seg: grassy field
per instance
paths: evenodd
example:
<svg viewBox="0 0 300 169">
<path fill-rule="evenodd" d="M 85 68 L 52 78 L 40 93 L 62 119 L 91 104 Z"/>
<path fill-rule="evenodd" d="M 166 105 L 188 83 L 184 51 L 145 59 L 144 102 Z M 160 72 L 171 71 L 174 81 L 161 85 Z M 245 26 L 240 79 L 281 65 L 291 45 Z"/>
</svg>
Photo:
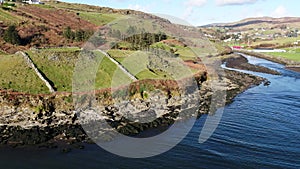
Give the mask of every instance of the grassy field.
<svg viewBox="0 0 300 169">
<path fill-rule="evenodd" d="M 48 89 L 45 84 L 41 81 L 35 73 L 27 64 L 24 59 L 21 55 L 0 55 L 0 88 L 3 89 L 11 89 L 15 91 L 21 92 L 38 94 L 39 93 L 49 93 Z"/>
<path fill-rule="evenodd" d="M 3 10 L 1 7 L 0 10 L 0 21 L 3 21 L 4 23 L 11 24 L 15 24 L 19 22 L 20 21 L 19 17 L 13 16 L 9 11 Z"/>
<path fill-rule="evenodd" d="M 300 39 L 300 38 L 292 37 L 288 37 L 290 38 L 281 38 L 272 40 L 260 41 L 254 42 L 250 45 L 256 46 L 254 45 L 264 44 L 268 44 L 283 45 L 290 44 Z"/>
<path fill-rule="evenodd" d="M 93 6 L 85 5 L 86 4 L 72 3 L 68 3 L 60 1 L 50 1 L 45 4 L 47 4 L 53 7 L 65 9 L 77 11 L 90 11 L 92 12 L 97 11 L 97 7 Z"/>
<path fill-rule="evenodd" d="M 198 57 L 204 57 L 211 54 L 216 54 L 218 50 L 219 51 L 225 50 L 224 49 L 224 47 L 218 44 L 210 44 L 212 45 L 207 44 L 205 44 L 209 46 L 202 48 L 190 47 L 186 47 L 178 45 L 168 45 L 161 42 L 159 42 L 152 45 L 150 46 L 154 48 L 159 48 L 170 52 L 172 49 L 176 55 L 177 53 L 181 59 L 184 60 L 193 60 L 197 58 Z"/>
<path fill-rule="evenodd" d="M 35 6 L 40 8 L 49 9 L 54 9 L 54 7 L 50 5 L 44 4 L 32 4 Z"/>
<path fill-rule="evenodd" d="M 282 48 L 287 51 L 283 53 L 279 52 L 278 54 L 278 52 L 268 53 L 268 54 L 276 57 L 280 57 L 290 60 L 300 62 L 300 48 L 296 48 L 293 47 L 289 48 Z"/>
<path fill-rule="evenodd" d="M 99 89 L 103 88 L 116 87 L 131 83 L 131 79 L 123 72 L 112 62 L 106 57 L 105 57 L 99 52 L 95 52 L 96 54 L 102 58 L 101 63 L 98 70 L 96 77 L 95 84 L 96 88 L 100 88 Z"/>
<path fill-rule="evenodd" d="M 76 13 L 77 14 L 79 14 L 79 17 L 84 20 L 86 20 L 96 25 L 101 26 L 111 22 L 112 21 L 121 17 L 125 17 L 122 15 L 110 12 L 110 10 L 108 9 L 101 11 L 101 9 L 97 6 L 93 6 L 82 4 L 75 3 L 55 2 L 47 2 L 51 8 L 52 7 L 66 9 Z"/>
<path fill-rule="evenodd" d="M 153 20 L 143 19 L 139 18 L 135 16 L 129 15 L 123 15 L 123 16 L 114 21 L 113 21 L 107 25 L 112 29 L 117 30 L 119 30 L 122 34 L 126 34 L 129 27 L 132 26 L 138 28 L 134 34 L 140 34 L 141 32 L 158 33 L 162 30 L 164 30 L 161 26 L 161 25 L 153 23 Z M 144 31 L 141 31 L 142 30 Z"/>
<path fill-rule="evenodd" d="M 191 60 L 195 59 L 196 55 L 194 50 L 193 52 L 193 48 L 192 50 L 191 48 L 177 45 L 168 45 L 161 42 L 157 42 L 159 43 L 156 43 L 152 45 L 151 46 L 151 47 L 156 48 L 157 48 L 168 51 L 169 52 L 173 51 L 175 53 L 173 54 L 178 54 L 180 58 L 182 58 L 184 60 Z"/>
<path fill-rule="evenodd" d="M 80 51 L 79 49 L 68 48 L 66 49 L 46 49 L 29 51 L 27 52 L 31 58 L 38 68 L 39 69 L 43 72 L 48 79 L 54 83 L 54 87 L 59 91 L 71 91 L 72 87 L 72 78 L 74 66 L 77 58 Z"/>
<path fill-rule="evenodd" d="M 181 64 L 182 60 L 179 58 L 172 58 L 168 56 L 158 55 L 160 56 L 155 56 L 148 52 L 142 51 L 135 51 L 129 55 L 128 54 L 126 58 L 122 58 L 121 64 L 132 74 L 136 76 L 139 80 L 148 79 L 172 79 L 176 78 L 185 77 L 191 73 L 189 68 L 186 67 Z M 116 53 L 117 53 L 117 51 L 113 51 Z M 122 51 L 118 51 L 119 52 L 124 52 Z"/>
<path fill-rule="evenodd" d="M 275 29 L 271 30 L 262 31 L 260 32 L 264 35 L 272 35 L 276 33 L 281 33 L 281 30 L 279 29 Z M 255 33 L 255 32 L 254 31 L 254 33 Z"/>
<path fill-rule="evenodd" d="M 296 52 L 298 53 L 288 53 L 290 52 L 282 53 L 277 53 L 273 52 L 275 53 L 267 53 L 273 56 L 279 57 L 283 57 L 283 58 L 295 61 L 300 62 L 300 53 Z"/>
<path fill-rule="evenodd" d="M 183 77 L 190 74 L 189 70 L 181 64 L 181 58 L 171 58 L 168 56 L 160 56 L 158 57 L 150 55 L 151 53 L 143 51 L 110 50 L 109 53 L 112 57 L 119 61 L 125 68 L 140 80 L 147 79 L 175 79 Z M 54 85 L 57 91 L 63 91 L 72 92 L 72 84 L 74 69 L 82 50 L 74 47 L 75 48 L 55 48 L 32 50 L 26 51 L 37 67 Z M 48 90 L 45 85 L 37 76 L 34 71 L 29 68 L 22 57 L 19 55 L 8 55 L 2 54 L 0 57 L 0 72 L 2 72 L 0 78 L 1 89 L 12 89 L 16 91 L 30 93 L 48 93 Z M 95 84 L 95 88 L 98 89 L 120 86 L 131 83 L 131 79 L 106 57 L 99 52 L 92 52 L 101 61 L 96 74 Z"/>
<path fill-rule="evenodd" d="M 28 51 L 28 53 L 34 62 L 37 66 L 46 76 L 49 79 L 55 84 L 55 88 L 59 91 L 68 91 L 68 92 L 72 91 L 72 84 L 74 68 L 77 61 L 81 52 L 79 48 L 67 48 L 63 49 L 46 49 L 34 51 Z M 131 80 L 123 72 L 118 69 L 116 65 L 107 58 L 103 56 L 100 56 L 102 60 L 97 73 L 95 81 L 95 85 L 96 89 L 108 88 L 112 86 L 115 87 L 119 85 L 127 84 Z M 94 52 L 95 55 L 102 55 L 98 52 Z M 114 79 L 113 85 L 112 83 L 112 79 Z"/>
<path fill-rule="evenodd" d="M 115 14 L 104 14 L 92 12 L 80 12 L 79 14 L 80 18 L 88 21 L 96 25 L 101 26 L 107 24 L 120 17 L 121 17 L 121 15 Z"/>
<path fill-rule="evenodd" d="M 147 67 L 148 60 L 148 56 L 146 52 L 139 51 L 129 52 L 131 53 L 126 52 L 126 55 L 122 55 L 124 51 L 118 50 L 114 50 L 113 53 L 114 58 L 120 58 L 115 56 L 118 56 L 116 55 L 122 56 L 126 56 L 121 59 L 123 60 L 118 60 L 130 73 L 136 76 L 140 80 L 149 78 L 150 79 L 157 78 L 157 75 L 149 71 Z"/>
<path fill-rule="evenodd" d="M 120 50 L 112 49 L 108 51 L 108 54 L 120 63 L 127 57 L 131 55 L 135 52 L 137 51 L 124 50 Z"/>
<path fill-rule="evenodd" d="M 300 53 L 300 48 L 299 47 L 295 48 L 294 47 L 290 48 L 282 48 L 285 50 L 290 53 Z"/>
</svg>

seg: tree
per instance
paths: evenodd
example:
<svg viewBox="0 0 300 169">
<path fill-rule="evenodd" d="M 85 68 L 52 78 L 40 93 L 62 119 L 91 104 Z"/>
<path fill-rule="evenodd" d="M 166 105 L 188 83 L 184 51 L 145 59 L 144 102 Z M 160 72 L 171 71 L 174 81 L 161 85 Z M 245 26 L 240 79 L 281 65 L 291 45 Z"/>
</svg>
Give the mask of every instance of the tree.
<svg viewBox="0 0 300 169">
<path fill-rule="evenodd" d="M 10 25 L 12 26 L 9 26 L 7 30 L 4 33 L 3 39 L 7 42 L 15 45 L 19 45 L 21 40 L 20 35 L 19 37 L 18 31 L 17 31 L 15 26 L 14 25 Z"/>
<path fill-rule="evenodd" d="M 89 30 L 84 30 L 80 29 L 75 31 L 72 31 L 70 27 L 68 27 L 64 30 L 63 35 L 64 37 L 73 41 L 74 40 L 79 42 L 82 41 L 89 39 L 89 38 L 93 33 L 93 31 Z"/>
</svg>

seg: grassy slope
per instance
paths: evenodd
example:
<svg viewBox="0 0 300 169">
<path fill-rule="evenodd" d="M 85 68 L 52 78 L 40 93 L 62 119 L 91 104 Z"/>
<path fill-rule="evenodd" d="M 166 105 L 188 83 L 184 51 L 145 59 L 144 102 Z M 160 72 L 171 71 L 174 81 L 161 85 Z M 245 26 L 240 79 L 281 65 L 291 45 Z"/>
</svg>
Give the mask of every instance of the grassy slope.
<svg viewBox="0 0 300 169">
<path fill-rule="evenodd" d="M 33 61 L 40 70 L 45 74 L 47 78 L 53 82 L 58 91 L 71 91 L 71 87 L 73 68 L 79 52 L 78 49 L 65 49 L 65 51 L 64 52 L 61 48 L 57 51 L 53 49 L 42 49 L 44 50 L 33 51 L 29 51 L 27 52 L 30 56 Z"/>
<path fill-rule="evenodd" d="M 190 47 L 186 47 L 178 45 L 172 45 L 172 46 L 165 44 L 161 42 L 159 42 L 152 45 L 150 45 L 154 48 L 159 48 L 168 51 L 170 51 L 172 48 L 175 52 L 175 54 L 179 54 L 179 57 L 184 60 L 193 60 L 197 57 L 202 57 L 206 56 L 210 54 L 215 54 L 217 50 L 221 51 L 224 49 L 219 45 L 215 44 L 211 44 L 211 46 L 206 47 L 202 48 Z"/>
<path fill-rule="evenodd" d="M 152 79 L 163 78 L 163 77 L 148 70 L 147 65 L 148 61 L 148 57 L 147 53 L 140 51 L 134 51 L 114 50 L 110 50 L 108 53 L 115 59 L 120 63 L 131 73 L 141 80 L 144 79 Z"/>
<path fill-rule="evenodd" d="M 100 63 L 98 72 L 97 73 L 95 83 L 96 88 L 100 88 L 99 89 L 103 88 L 116 87 L 131 83 L 131 79 L 123 72 L 112 62 L 106 57 L 104 57 L 98 52 L 94 52 L 98 55 L 101 55 L 102 57 L 101 63 Z"/>
<path fill-rule="evenodd" d="M 172 45 L 172 46 L 165 44 L 161 42 L 157 42 L 159 43 L 156 43 L 150 46 L 154 47 L 152 48 L 157 48 L 165 50 L 170 52 L 171 50 L 171 49 L 175 51 L 175 53 L 179 54 L 180 58 L 182 58 L 184 60 L 190 60 L 195 58 L 196 56 L 192 49 L 190 48 L 177 45 Z"/>
<path fill-rule="evenodd" d="M 112 49 L 108 51 L 108 54 L 120 63 L 121 62 L 127 57 L 131 55 L 137 51 L 124 50 L 120 50 Z"/>
<path fill-rule="evenodd" d="M 35 73 L 27 64 L 21 55 L 0 55 L 0 88 L 3 89 L 12 89 L 19 92 L 32 93 L 36 94 L 41 93 L 48 93 L 48 89 Z"/>
<path fill-rule="evenodd" d="M 83 11 L 92 11 L 90 12 L 96 11 L 96 6 L 85 5 L 83 4 L 71 3 L 56 1 L 58 2 L 53 1 L 49 1 L 48 3 L 47 1 L 47 4 L 53 7 L 59 8 L 62 9 L 72 10 Z"/>
<path fill-rule="evenodd" d="M 61 2 L 57 3 L 53 2 L 47 2 L 48 6 L 61 9 L 68 10 L 76 13 L 82 19 L 90 22 L 96 25 L 101 26 L 111 22 L 116 19 L 121 17 L 123 16 L 119 14 L 109 13 L 100 12 L 99 7 L 95 6 L 91 6 L 82 4 L 69 3 Z"/>
<path fill-rule="evenodd" d="M 72 91 L 72 81 L 74 68 L 81 50 L 77 48 L 66 48 L 64 49 L 45 49 L 37 51 L 28 51 L 28 53 L 34 62 L 37 66 L 55 85 L 58 91 L 68 91 L 68 92 Z M 95 83 L 96 89 L 99 89 L 111 87 L 112 80 L 114 77 L 114 82 L 113 86 L 121 85 L 126 84 L 131 81 L 124 73 L 119 70 L 115 64 L 111 62 L 108 58 L 101 56 L 102 58 L 100 66 L 96 76 Z M 100 55 L 100 54 L 95 52 L 95 54 Z"/>
<path fill-rule="evenodd" d="M 182 59 L 180 58 L 172 58 L 165 56 L 160 55 L 160 57 L 150 56 L 149 57 L 150 53 L 143 51 L 130 51 L 114 50 L 110 50 L 109 53 L 130 72 L 134 75 L 140 80 L 147 79 L 171 79 L 179 77 L 185 77 L 191 73 L 192 72 L 196 72 L 198 71 L 187 67 L 182 64 Z M 150 62 L 155 63 L 151 65 Z M 165 58 L 162 61 L 161 58 Z"/>
</svg>

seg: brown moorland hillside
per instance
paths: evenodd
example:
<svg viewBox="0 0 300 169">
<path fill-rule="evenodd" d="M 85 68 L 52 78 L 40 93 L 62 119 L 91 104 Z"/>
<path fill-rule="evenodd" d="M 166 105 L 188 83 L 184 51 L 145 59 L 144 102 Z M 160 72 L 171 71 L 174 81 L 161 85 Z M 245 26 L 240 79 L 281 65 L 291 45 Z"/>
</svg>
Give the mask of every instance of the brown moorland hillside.
<svg viewBox="0 0 300 169">
<path fill-rule="evenodd" d="M 74 41 L 64 38 L 63 35 L 64 30 L 69 26 L 73 32 L 80 30 L 90 32 L 90 35 L 100 27 L 118 18 L 118 17 L 134 15 L 146 19 L 151 19 L 160 22 L 165 22 L 170 24 L 170 22 L 166 20 L 153 15 L 131 10 L 123 10 L 80 4 L 73 4 L 56 1 L 50 1 L 43 5 L 32 5 L 21 3 L 13 3 L 13 6 L 5 7 L 4 6 L 0 7 L 0 50 L 9 53 L 14 53 L 20 50 L 25 50 L 31 47 L 49 47 L 72 46 L 80 47 L 83 43 L 83 41 Z M 13 45 L 4 41 L 3 36 L 4 31 L 11 25 L 15 25 L 19 35 L 20 35 L 22 42 L 20 45 Z"/>
</svg>

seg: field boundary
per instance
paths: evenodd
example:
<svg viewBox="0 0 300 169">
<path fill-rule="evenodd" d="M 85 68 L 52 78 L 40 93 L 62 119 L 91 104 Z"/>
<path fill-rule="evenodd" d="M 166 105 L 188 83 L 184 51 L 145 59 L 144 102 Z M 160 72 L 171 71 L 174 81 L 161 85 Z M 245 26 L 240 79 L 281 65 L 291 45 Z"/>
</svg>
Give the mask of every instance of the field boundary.
<svg viewBox="0 0 300 169">
<path fill-rule="evenodd" d="M 23 56 L 28 65 L 34 70 L 36 74 L 45 84 L 48 88 L 50 92 L 51 93 L 55 92 L 55 89 L 54 88 L 50 83 L 42 74 L 34 64 L 30 57 L 29 58 L 28 54 L 21 51 L 19 53 Z"/>
<path fill-rule="evenodd" d="M 139 80 L 132 74 L 122 65 L 116 60 L 113 58 L 107 53 L 103 51 L 99 50 L 96 50 L 102 53 L 103 54 L 115 64 L 129 77 L 134 81 L 135 81 Z"/>
</svg>

